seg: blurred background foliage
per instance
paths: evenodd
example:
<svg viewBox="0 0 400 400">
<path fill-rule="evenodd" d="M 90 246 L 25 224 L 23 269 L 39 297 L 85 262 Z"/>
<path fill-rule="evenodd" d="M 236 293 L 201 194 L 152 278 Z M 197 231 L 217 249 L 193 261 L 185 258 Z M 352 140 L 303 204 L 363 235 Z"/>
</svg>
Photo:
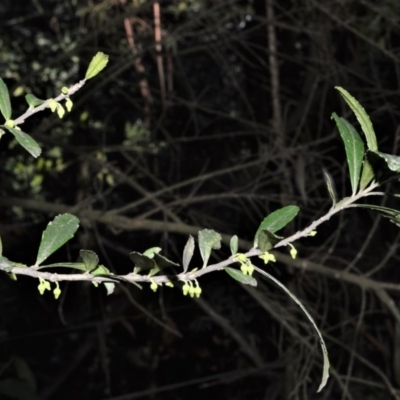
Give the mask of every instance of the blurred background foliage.
<svg viewBox="0 0 400 400">
<path fill-rule="evenodd" d="M 330 116 L 333 111 L 356 122 L 333 88 L 338 84 L 358 98 L 372 118 L 382 152 L 399 154 L 400 4 L 397 0 L 173 0 L 156 2 L 143 0 L 1 0 L 0 75 L 11 89 L 14 118 L 27 108 L 23 95 L 31 92 L 40 98 L 55 97 L 63 85 L 70 85 L 83 78 L 88 62 L 98 50 L 110 55 L 109 67 L 74 96 L 74 108 L 62 121 L 48 111 L 26 121 L 23 128 L 43 146 L 42 157 L 33 159 L 5 135 L 0 142 L 0 231 L 6 256 L 16 262 L 33 263 L 42 231 L 54 213 L 69 211 L 81 218 L 81 232 L 53 260 L 76 261 L 80 248 L 95 250 L 108 268 L 123 274 L 133 270 L 127 253 L 159 245 L 169 258 L 180 261 L 187 234 L 210 228 L 251 241 L 261 219 L 280 206 L 293 203 L 301 207 L 301 215 L 285 234 L 303 228 L 330 208 L 330 200 L 323 177 L 323 169 L 332 176 L 339 196 L 349 194 L 344 149 Z M 243 287 L 217 272 L 201 279 L 203 295 L 198 301 L 183 297 L 179 290 L 163 289 L 154 294 L 150 289 L 120 286 L 112 297 L 86 283 L 63 283 L 61 300 L 37 293 L 37 282 L 24 277 L 15 282 L 0 276 L 0 397 L 6 399 L 201 399 L 205 396 L 226 399 L 315 399 L 323 361 L 314 332 L 294 303 L 268 282 L 261 281 L 257 289 Z M 400 326 L 396 319 L 400 285 L 398 246 L 399 233 L 395 226 L 365 211 L 352 210 L 324 224 L 316 237 L 298 242 L 299 259 L 265 267 L 303 301 L 326 337 L 332 365 L 332 378 L 318 399 L 400 399 Z M 84 218 L 90 210 L 100 211 L 108 220 Z M 381 291 L 379 282 L 399 283 L 391 292 Z M 228 256 L 227 247 L 214 255 L 214 261 Z M 365 278 L 376 285 L 367 288 Z"/>
</svg>

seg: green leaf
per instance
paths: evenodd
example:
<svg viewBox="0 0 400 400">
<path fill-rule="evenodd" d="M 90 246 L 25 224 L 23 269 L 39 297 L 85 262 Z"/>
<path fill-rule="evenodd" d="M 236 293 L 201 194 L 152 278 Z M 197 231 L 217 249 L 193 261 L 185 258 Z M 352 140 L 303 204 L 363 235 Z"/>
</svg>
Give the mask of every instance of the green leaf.
<svg viewBox="0 0 400 400">
<path fill-rule="evenodd" d="M 90 63 L 86 73 L 85 78 L 87 80 L 92 78 L 102 71 L 104 69 L 108 62 L 109 56 L 101 52 L 98 52 L 93 58 Z"/>
<path fill-rule="evenodd" d="M 324 169 L 323 168 L 323 172 L 328 191 L 333 203 L 333 207 L 335 206 L 337 201 L 336 198 L 336 193 L 331 175 Z"/>
<path fill-rule="evenodd" d="M 336 113 L 332 113 L 332 117 L 335 121 L 345 146 L 346 156 L 349 168 L 352 191 L 353 195 L 357 192 L 359 180 L 360 178 L 361 168 L 364 156 L 364 144 L 360 136 L 353 126 L 345 119 L 337 116 Z"/>
<path fill-rule="evenodd" d="M 190 235 L 183 252 L 183 261 L 182 259 L 183 269 L 184 273 L 186 273 L 188 269 L 189 265 L 194 253 L 195 247 L 195 243 L 194 238 Z"/>
<path fill-rule="evenodd" d="M 245 275 L 239 270 L 234 268 L 226 267 L 223 269 L 234 279 L 240 282 L 241 283 L 256 287 L 257 286 L 257 282 L 255 278 L 249 275 Z"/>
<path fill-rule="evenodd" d="M 255 270 L 267 278 L 272 281 L 278 286 L 287 294 L 291 297 L 304 313 L 314 328 L 319 338 L 322 351 L 323 355 L 323 370 L 322 379 L 319 387 L 317 392 L 320 392 L 326 384 L 329 377 L 329 371 L 330 365 L 329 361 L 327 348 L 321 333 L 312 317 L 304 306 L 298 298 L 288 289 L 279 281 L 271 275 L 263 270 L 255 266 Z"/>
<path fill-rule="evenodd" d="M 6 257 L 0 256 L 0 270 L 6 272 L 10 272 L 13 268 L 14 266 Z"/>
<path fill-rule="evenodd" d="M 25 97 L 25 99 L 28 104 L 30 108 L 34 108 L 38 106 L 39 106 L 45 102 L 45 100 L 40 99 L 35 96 L 36 95 L 31 94 L 27 94 Z"/>
<path fill-rule="evenodd" d="M 232 255 L 235 255 L 238 251 L 238 239 L 237 235 L 233 235 L 230 241 L 230 248 Z"/>
<path fill-rule="evenodd" d="M 104 265 L 100 265 L 93 271 L 91 271 L 91 275 L 96 276 L 103 276 L 105 277 L 113 275 Z M 103 282 L 102 283 L 105 287 L 107 292 L 107 296 L 113 293 L 115 289 L 115 283 L 111 282 Z M 96 282 L 91 282 L 96 285 L 97 287 Z"/>
<path fill-rule="evenodd" d="M 170 267 L 179 267 L 179 264 L 176 263 L 159 254 L 154 254 L 155 268 L 151 269 L 148 275 L 150 277 L 156 274 L 160 271 Z"/>
<path fill-rule="evenodd" d="M 368 148 L 373 151 L 377 151 L 378 149 L 376 137 L 373 126 L 369 117 L 365 110 L 357 100 L 352 96 L 344 89 L 340 87 L 335 87 L 340 93 L 346 102 L 350 107 L 356 116 L 359 122 L 363 132 L 365 134 Z"/>
<path fill-rule="evenodd" d="M 129 255 L 130 259 L 135 263 L 134 273 L 139 273 L 140 271 L 144 271 L 153 269 L 155 266 L 155 261 L 149 257 L 140 253 L 136 252 L 131 252 Z"/>
<path fill-rule="evenodd" d="M 361 177 L 360 182 L 360 190 L 361 190 L 365 189 L 375 176 L 372 166 L 368 160 L 364 159 Z"/>
<path fill-rule="evenodd" d="M 212 249 L 217 250 L 221 248 L 221 242 L 222 238 L 220 234 L 213 230 L 205 229 L 198 232 L 198 237 L 200 253 L 203 260 L 203 268 L 207 266 L 208 261 L 211 254 Z"/>
<path fill-rule="evenodd" d="M 273 212 L 266 217 L 261 223 L 256 233 L 254 241 L 254 245 L 258 247 L 258 236 L 262 230 L 266 230 L 270 232 L 270 233 L 274 233 L 285 227 L 285 226 L 295 218 L 299 211 L 298 207 L 293 205 L 289 205 L 282 208 Z"/>
<path fill-rule="evenodd" d="M 143 255 L 148 257 L 152 259 L 154 258 L 154 255 L 160 253 L 161 250 L 163 250 L 159 247 L 154 247 L 147 249 L 143 254 Z"/>
<path fill-rule="evenodd" d="M 73 237 L 79 226 L 79 219 L 71 214 L 63 214 L 55 217 L 53 221 L 50 222 L 43 233 L 35 265 L 38 266 L 52 254 Z"/>
<path fill-rule="evenodd" d="M 258 235 L 258 245 L 259 249 L 263 252 L 266 252 L 272 249 L 272 248 L 283 238 L 276 235 L 275 235 L 266 229 L 263 229 Z"/>
<path fill-rule="evenodd" d="M 37 270 L 41 270 L 49 268 L 67 268 L 76 269 L 84 272 L 88 272 L 84 263 L 78 263 L 64 262 L 62 263 L 53 263 L 55 264 L 42 265 L 36 268 Z"/>
<path fill-rule="evenodd" d="M 11 107 L 10 98 L 8 89 L 4 81 L 0 78 L 0 111 L 6 121 L 10 119 L 11 119 L 12 112 Z"/>
<path fill-rule="evenodd" d="M 369 152 L 376 155 L 385 161 L 386 164 L 389 169 L 394 172 L 399 173 L 400 173 L 400 156 L 396 156 L 376 151 L 374 152 Z"/>
<path fill-rule="evenodd" d="M 99 262 L 99 258 L 97 254 L 94 252 L 90 250 L 82 250 L 84 249 L 80 250 L 80 257 L 82 258 L 86 271 L 90 272 L 96 269 L 97 266 Z"/>
<path fill-rule="evenodd" d="M 8 130 L 14 136 L 18 143 L 34 157 L 37 158 L 41 153 L 41 149 L 37 142 L 29 135 L 18 129 L 7 126 L 3 127 Z"/>
</svg>

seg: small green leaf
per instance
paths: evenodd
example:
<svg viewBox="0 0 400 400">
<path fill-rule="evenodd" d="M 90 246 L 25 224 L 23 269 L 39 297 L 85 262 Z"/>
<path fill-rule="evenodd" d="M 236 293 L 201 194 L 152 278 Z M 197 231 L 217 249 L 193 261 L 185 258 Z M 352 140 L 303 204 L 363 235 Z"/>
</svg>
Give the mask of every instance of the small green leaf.
<svg viewBox="0 0 400 400">
<path fill-rule="evenodd" d="M 345 146 L 346 156 L 349 168 L 350 178 L 353 196 L 357 192 L 359 180 L 360 178 L 361 168 L 364 156 L 364 144 L 360 136 L 353 126 L 345 119 L 337 116 L 336 113 L 332 113 L 332 117 L 335 121 Z"/>
<path fill-rule="evenodd" d="M 258 248 L 263 252 L 267 252 L 273 248 L 282 238 L 275 235 L 266 229 L 264 229 L 259 232 L 258 237 Z"/>
<path fill-rule="evenodd" d="M 130 259 L 135 263 L 134 273 L 138 273 L 141 271 L 145 271 L 153 269 L 155 266 L 155 261 L 147 256 L 137 252 L 131 252 L 129 255 Z"/>
<path fill-rule="evenodd" d="M 79 219 L 71 214 L 63 214 L 55 217 L 54 220 L 49 223 L 42 235 L 42 238 L 38 252 L 37 259 L 35 265 L 38 266 L 52 254 L 73 237 L 79 226 Z"/>
<path fill-rule="evenodd" d="M 6 257 L 0 256 L 0 270 L 5 272 L 9 272 L 12 270 L 14 266 Z"/>
<path fill-rule="evenodd" d="M 238 239 L 237 235 L 233 235 L 230 241 L 230 248 L 232 255 L 235 255 L 238 251 Z"/>
<path fill-rule="evenodd" d="M 226 267 L 223 269 L 234 279 L 238 281 L 243 284 L 245 284 L 256 287 L 257 286 L 257 282 L 255 278 L 254 278 L 250 275 L 245 275 L 239 270 L 234 268 Z"/>
<path fill-rule="evenodd" d="M 259 273 L 275 283 L 278 286 L 287 294 L 291 297 L 304 313 L 314 328 L 319 338 L 322 351 L 323 355 L 323 368 L 322 379 L 319 387 L 317 392 L 320 392 L 326 384 L 329 377 L 329 371 L 330 365 L 329 361 L 327 348 L 321 333 L 311 315 L 297 297 L 279 281 L 274 277 L 265 271 L 255 266 L 255 270 Z"/>
<path fill-rule="evenodd" d="M 365 134 L 367 143 L 368 149 L 373 151 L 377 151 L 378 149 L 376 137 L 373 126 L 369 117 L 365 110 L 357 100 L 352 96 L 344 89 L 340 87 L 335 87 L 340 93 L 346 102 L 350 107 L 356 116 L 356 117 L 359 122 L 363 132 Z"/>
<path fill-rule="evenodd" d="M 25 97 L 25 99 L 27 102 L 30 108 L 34 108 L 38 106 L 39 106 L 45 102 L 45 100 L 42 100 L 36 97 L 35 95 L 31 94 L 27 94 Z"/>
<path fill-rule="evenodd" d="M 42 265 L 36 268 L 37 270 L 41 270 L 51 268 L 67 268 L 76 269 L 84 272 L 88 272 L 84 263 L 75 263 L 65 262 L 63 263 L 57 263 L 45 265 Z"/>
<path fill-rule="evenodd" d="M 96 269 L 97 266 L 99 262 L 99 258 L 97 254 L 94 252 L 90 250 L 82 250 L 84 249 L 80 250 L 80 257 L 82 258 L 86 271 L 90 272 Z"/>
<path fill-rule="evenodd" d="M 273 212 L 266 217 L 261 223 L 256 233 L 254 241 L 254 245 L 258 247 L 258 237 L 261 231 L 265 229 L 271 233 L 274 233 L 285 227 L 285 226 L 295 218 L 299 211 L 298 207 L 293 205 L 289 205 Z"/>
<path fill-rule="evenodd" d="M 369 152 L 375 154 L 379 157 L 384 160 L 388 168 L 392 171 L 398 173 L 400 173 L 400 156 L 396 156 L 376 151 L 377 152 Z"/>
<path fill-rule="evenodd" d="M 154 258 L 154 255 L 160 253 L 162 249 L 159 247 L 154 247 L 147 249 L 143 254 L 143 255 L 152 259 Z"/>
<path fill-rule="evenodd" d="M 90 63 L 86 73 L 85 78 L 87 80 L 92 78 L 102 71 L 104 69 L 108 62 L 109 56 L 101 52 L 98 52 L 93 58 Z"/>
<path fill-rule="evenodd" d="M 183 254 L 183 261 L 182 259 L 183 269 L 184 273 L 186 273 L 188 269 L 189 265 L 194 253 L 195 247 L 195 243 L 194 238 L 190 235 L 184 249 Z"/>
<path fill-rule="evenodd" d="M 198 232 L 198 237 L 200 253 L 203 260 L 203 268 L 207 266 L 208 261 L 211 254 L 211 250 L 217 250 L 221 248 L 221 242 L 222 238 L 220 234 L 213 230 L 205 229 Z"/>
<path fill-rule="evenodd" d="M 11 119 L 12 112 L 11 107 L 10 98 L 8 89 L 4 81 L 0 78 L 0 111 L 6 121 L 10 119 Z"/>
<path fill-rule="evenodd" d="M 373 169 L 370 163 L 367 159 L 364 159 L 361 177 L 360 182 L 360 190 L 361 190 L 365 189 L 375 176 Z"/>
<path fill-rule="evenodd" d="M 14 136 L 18 143 L 34 157 L 37 158 L 41 153 L 41 149 L 39 145 L 31 136 L 16 128 L 7 127 L 5 126 L 6 129 Z"/>
<path fill-rule="evenodd" d="M 103 265 L 99 265 L 94 271 L 91 271 L 91 275 L 96 276 L 108 276 L 112 275 L 108 269 Z M 107 292 L 107 296 L 113 293 L 115 289 L 115 283 L 111 282 L 103 282 L 102 283 L 105 287 Z M 96 285 L 97 287 L 96 282 L 91 282 Z"/>
<path fill-rule="evenodd" d="M 336 193 L 331 175 L 324 169 L 323 168 L 323 172 L 328 191 L 333 203 L 333 207 L 335 206 L 337 201 L 336 198 Z"/>
<path fill-rule="evenodd" d="M 179 267 L 179 264 L 176 263 L 159 254 L 155 253 L 157 254 L 154 254 L 155 268 L 151 269 L 148 275 L 150 277 L 165 269 L 165 268 L 174 267 Z"/>
</svg>

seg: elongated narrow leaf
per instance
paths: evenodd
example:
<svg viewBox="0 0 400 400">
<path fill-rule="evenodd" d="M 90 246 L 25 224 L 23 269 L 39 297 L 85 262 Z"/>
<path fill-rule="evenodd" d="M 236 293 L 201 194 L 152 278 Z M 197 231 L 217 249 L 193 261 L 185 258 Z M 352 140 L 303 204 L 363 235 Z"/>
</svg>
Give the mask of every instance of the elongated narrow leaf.
<svg viewBox="0 0 400 400">
<path fill-rule="evenodd" d="M 8 89 L 4 81 L 0 78 L 0 111 L 6 121 L 10 119 L 12 114 L 10 98 Z"/>
<path fill-rule="evenodd" d="M 34 108 L 38 106 L 39 106 L 45 102 L 45 100 L 40 99 L 35 96 L 36 95 L 31 94 L 27 94 L 25 97 L 25 99 L 28 104 L 30 108 Z"/>
<path fill-rule="evenodd" d="M 203 261 L 203 268 L 206 267 L 212 250 L 216 250 L 221 248 L 221 242 L 222 238 L 221 235 L 213 230 L 206 229 L 198 232 L 198 236 L 199 246 L 200 251 Z"/>
<path fill-rule="evenodd" d="M 317 392 L 320 392 L 326 384 L 329 377 L 329 371 L 330 365 L 329 361 L 327 348 L 321 333 L 316 324 L 314 320 L 310 314 L 298 298 L 278 280 L 263 270 L 255 266 L 255 270 L 259 273 L 275 283 L 278 286 L 287 294 L 291 297 L 304 313 L 314 328 L 319 338 L 323 356 L 323 368 L 322 379 L 319 387 Z"/>
<path fill-rule="evenodd" d="M 336 192 L 332 178 L 328 171 L 327 172 L 324 168 L 323 171 L 324 176 L 328 191 L 333 203 L 333 207 L 336 205 L 337 201 L 336 196 Z"/>
<path fill-rule="evenodd" d="M 234 268 L 226 267 L 223 269 L 234 279 L 240 282 L 241 283 L 256 287 L 257 286 L 257 282 L 255 278 L 249 275 L 245 275 L 239 270 Z"/>
<path fill-rule="evenodd" d="M 62 263 L 56 263 L 44 265 L 42 265 L 36 268 L 38 270 L 42 270 L 50 268 L 67 268 L 76 269 L 85 272 L 87 271 L 85 264 L 83 263 L 64 262 Z"/>
<path fill-rule="evenodd" d="M 341 136 L 344 143 L 346 155 L 347 160 L 349 169 L 351 186 L 353 195 L 357 192 L 364 155 L 364 144 L 360 136 L 353 126 L 345 119 L 336 115 L 336 113 L 332 113 L 332 117 L 335 121 Z"/>
<path fill-rule="evenodd" d="M 360 182 L 360 190 L 361 190 L 365 189 L 375 176 L 375 174 L 372 167 L 370 163 L 367 159 L 364 159 L 362 170 L 362 172 Z"/>
<path fill-rule="evenodd" d="M 237 235 L 233 235 L 230 241 L 230 248 L 232 255 L 235 255 L 238 251 L 238 239 Z"/>
<path fill-rule="evenodd" d="M 39 265 L 58 249 L 73 237 L 78 228 L 79 224 L 78 218 L 70 214 L 57 215 L 54 220 L 49 223 L 42 235 L 42 238 L 38 252 L 37 259 L 35 265 Z"/>
<path fill-rule="evenodd" d="M 340 87 L 335 87 L 340 93 L 346 102 L 350 107 L 356 116 L 356 117 L 359 122 L 363 132 L 365 134 L 368 148 L 373 151 L 377 151 L 378 147 L 376 137 L 373 126 L 369 117 L 365 110 L 357 100 L 352 96 L 344 89 Z"/>
<path fill-rule="evenodd" d="M 86 271 L 90 272 L 91 271 L 95 270 L 99 262 L 99 258 L 97 254 L 94 252 L 90 250 L 82 250 L 84 249 L 80 250 L 80 257 L 82 258 Z"/>
<path fill-rule="evenodd" d="M 41 149 L 37 142 L 29 135 L 25 133 L 18 129 L 5 126 L 6 129 L 14 136 L 18 143 L 28 151 L 33 157 L 37 158 L 41 153 Z"/>
<path fill-rule="evenodd" d="M 183 261 L 182 259 L 183 269 L 184 273 L 186 273 L 188 269 L 189 265 L 194 253 L 195 247 L 195 243 L 194 238 L 190 235 L 183 252 Z"/>
<path fill-rule="evenodd" d="M 102 71 L 104 69 L 108 62 L 109 56 L 101 52 L 98 52 L 93 58 L 90 63 L 86 73 L 85 78 L 87 80 L 92 78 Z"/>
<path fill-rule="evenodd" d="M 256 233 L 254 241 L 254 245 L 258 247 L 258 237 L 261 231 L 265 229 L 271 233 L 274 233 L 285 227 L 285 226 L 295 218 L 299 211 L 299 207 L 293 205 L 289 205 L 282 208 L 273 212 L 266 217 L 261 223 Z"/>
</svg>

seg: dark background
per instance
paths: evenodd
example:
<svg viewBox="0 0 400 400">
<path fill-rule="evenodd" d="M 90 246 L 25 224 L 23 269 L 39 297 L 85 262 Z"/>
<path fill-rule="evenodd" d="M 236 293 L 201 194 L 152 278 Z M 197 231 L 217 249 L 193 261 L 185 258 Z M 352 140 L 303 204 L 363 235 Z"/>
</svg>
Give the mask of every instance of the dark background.
<svg viewBox="0 0 400 400">
<path fill-rule="evenodd" d="M 396 0 L 295 0 L 290 1 L 180 0 L 160 2 L 162 46 L 157 50 L 154 35 L 153 1 L 83 0 L 0 1 L 0 75 L 11 89 L 14 119 L 26 111 L 25 94 L 30 92 L 41 98 L 55 97 L 62 87 L 81 80 L 93 55 L 100 50 L 110 56 L 109 66 L 73 97 L 74 109 L 62 120 L 47 111 L 28 119 L 22 127 L 44 147 L 42 156 L 35 160 L 5 134 L 0 143 L 0 198 L 19 197 L 21 203 L 0 207 L 0 232 L 6 257 L 17 262 L 33 264 L 43 230 L 54 215 L 48 211 L 48 202 L 79 216 L 90 210 L 116 213 L 131 220 L 131 230 L 85 218 L 77 236 L 49 260 L 76 262 L 80 248 L 96 250 L 105 266 L 120 274 L 133 271 L 127 254 L 159 245 L 170 259 L 180 262 L 188 231 L 195 236 L 200 228 L 210 228 L 251 242 L 258 225 L 268 213 L 286 204 L 297 204 L 302 211 L 284 232 L 285 236 L 303 228 L 329 210 L 331 203 L 322 174 L 324 168 L 332 175 L 339 198 L 351 194 L 343 145 L 330 115 L 333 111 L 357 123 L 333 86 L 343 86 L 361 102 L 373 120 L 381 151 L 398 155 L 400 54 L 400 3 Z M 260 279 L 258 288 L 242 287 L 222 272 L 209 274 L 200 280 L 204 295 L 197 301 L 183 296 L 178 289 L 163 288 L 154 294 L 148 287 L 119 286 L 111 296 L 87 283 L 61 283 L 63 293 L 57 302 L 49 291 L 40 297 L 35 279 L 19 277 L 16 283 L 3 274 L 0 279 L 0 399 L 203 399 L 207 397 L 225 399 L 390 399 L 400 395 L 399 325 L 395 320 L 400 288 L 398 248 L 399 228 L 369 211 L 351 209 L 333 218 L 318 229 L 317 237 L 298 241 L 299 259 L 264 267 L 300 298 L 315 319 L 327 342 L 332 366 L 330 381 L 321 394 L 316 394 L 322 372 L 322 358 L 316 333 L 296 305 L 274 284 Z M 212 262 L 225 259 L 230 251 L 227 245 L 213 255 Z M 379 282 L 399 283 L 398 290 L 382 291 Z M 267 39 L 271 26 L 276 36 L 276 53 Z M 266 13 L 266 4 L 273 3 L 274 16 Z M 394 199 L 384 199 L 385 205 L 396 206 Z M 363 274 L 373 283 L 367 289 Z M 201 258 L 196 253 L 193 268 Z M 397 192 L 394 184 L 386 191 Z M 336 277 L 332 271 L 346 271 Z M 302 269 L 302 260 L 311 262 Z M 274 116 L 273 101 L 278 105 Z"/>
</svg>

